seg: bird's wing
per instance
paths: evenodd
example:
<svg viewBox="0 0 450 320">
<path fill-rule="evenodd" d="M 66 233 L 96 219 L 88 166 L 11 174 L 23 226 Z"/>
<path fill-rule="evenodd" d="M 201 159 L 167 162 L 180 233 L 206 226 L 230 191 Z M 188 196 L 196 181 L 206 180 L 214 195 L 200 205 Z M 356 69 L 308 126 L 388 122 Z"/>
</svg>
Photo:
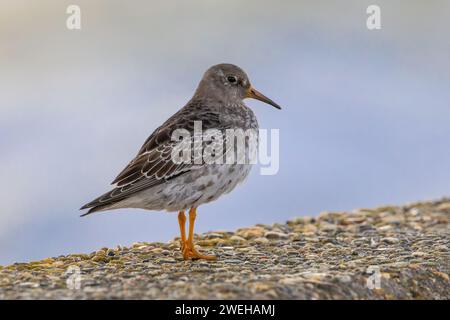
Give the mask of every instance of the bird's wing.
<svg viewBox="0 0 450 320">
<path fill-rule="evenodd" d="M 204 142 L 199 145 L 194 143 L 193 126 L 195 120 L 202 120 L 202 116 L 206 116 L 209 122 L 209 126 L 219 124 L 219 117 L 215 118 L 211 113 L 197 115 L 196 119 L 189 118 L 189 112 L 183 115 L 183 109 L 179 112 L 177 117 L 171 117 L 148 138 L 136 156 L 115 179 L 111 184 L 116 184 L 116 188 L 92 201 L 81 208 L 82 209 L 92 208 L 88 213 L 96 211 L 104 207 L 122 200 L 138 192 L 158 185 L 188 172 L 199 168 L 205 165 L 203 161 L 198 161 L 197 157 L 202 157 L 202 151 L 206 146 L 216 143 L 215 141 Z M 189 162 L 175 163 L 172 158 L 172 153 L 175 147 L 183 147 L 177 142 L 172 140 L 172 134 L 175 129 L 182 129 L 188 130 L 191 134 L 191 141 L 187 140 L 183 140 L 184 143 L 190 143 L 192 148 L 203 148 L 200 151 L 193 150 L 192 155 Z"/>
<path fill-rule="evenodd" d="M 147 152 L 137 156 L 122 172 L 116 179 L 116 188 L 92 201 L 81 209 L 92 208 L 101 207 L 115 203 L 124 199 L 138 192 L 158 185 L 192 170 L 195 165 L 188 163 L 176 163 L 172 160 L 171 153 L 175 144 L 166 144 Z"/>
<path fill-rule="evenodd" d="M 117 183 L 124 178 L 125 173 L 139 160 L 140 156 L 150 153 L 159 147 L 171 144 L 174 130 L 181 129 L 188 130 L 192 136 L 194 133 L 194 121 L 200 121 L 207 127 L 219 128 L 221 125 L 220 116 L 218 112 L 212 111 L 206 106 L 196 103 L 191 103 L 182 108 L 159 127 L 149 136 L 140 149 L 137 155 L 114 180 L 112 184 Z"/>
<path fill-rule="evenodd" d="M 205 165 L 204 152 L 209 151 L 209 155 L 214 150 L 216 151 L 221 149 L 220 155 L 225 158 L 227 153 L 231 149 L 228 144 L 226 136 L 222 136 L 222 140 L 216 140 L 210 137 L 214 134 L 206 132 L 201 137 L 197 136 L 192 136 L 179 142 L 175 141 L 166 142 L 151 150 L 140 153 L 116 178 L 113 183 L 122 188 L 132 185 L 139 185 L 143 183 L 148 187 L 153 186 L 166 181 L 174 177 Z M 180 154 L 183 149 L 189 151 L 187 159 L 182 159 Z M 174 159 L 174 154 L 179 155 L 180 159 Z M 139 182 L 144 179 L 146 182 Z"/>
<path fill-rule="evenodd" d="M 130 179 L 134 180 L 130 175 L 130 174 L 137 178 L 138 171 L 143 171 L 145 165 L 147 165 L 145 172 L 152 168 L 146 161 L 157 166 L 152 170 L 158 169 L 166 163 L 169 156 L 170 159 L 173 144 L 170 135 L 169 128 L 160 127 L 152 133 L 141 148 L 137 155 L 118 175 L 111 184 L 116 184 L 120 186 L 131 182 Z M 150 178 L 152 173 L 156 173 L 158 171 L 149 171 L 146 176 Z"/>
</svg>

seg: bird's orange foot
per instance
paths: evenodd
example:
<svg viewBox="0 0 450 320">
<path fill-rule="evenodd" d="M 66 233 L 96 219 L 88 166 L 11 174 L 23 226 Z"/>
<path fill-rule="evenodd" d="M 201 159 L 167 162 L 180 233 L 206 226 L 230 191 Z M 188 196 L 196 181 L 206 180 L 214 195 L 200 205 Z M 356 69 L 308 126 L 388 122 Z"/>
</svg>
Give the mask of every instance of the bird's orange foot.
<svg viewBox="0 0 450 320">
<path fill-rule="evenodd" d="M 193 243 L 190 243 L 186 241 L 187 242 L 181 243 L 181 249 L 183 256 L 184 260 L 192 259 L 195 260 L 199 259 L 210 260 L 216 260 L 216 256 L 210 255 L 204 255 L 198 252 L 195 248 Z"/>
</svg>

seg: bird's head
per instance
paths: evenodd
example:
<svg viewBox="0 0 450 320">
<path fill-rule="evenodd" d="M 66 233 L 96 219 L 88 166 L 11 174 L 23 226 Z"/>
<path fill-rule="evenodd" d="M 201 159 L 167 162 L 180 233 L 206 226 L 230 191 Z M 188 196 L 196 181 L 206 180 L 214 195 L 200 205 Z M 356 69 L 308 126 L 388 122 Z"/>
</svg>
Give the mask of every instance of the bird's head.
<svg viewBox="0 0 450 320">
<path fill-rule="evenodd" d="M 196 96 L 209 97 L 214 97 L 225 101 L 242 100 L 248 98 L 253 98 L 269 104 L 278 109 L 282 109 L 279 105 L 255 89 L 253 88 L 247 75 L 242 69 L 235 65 L 231 64 L 219 64 L 211 67 L 206 71 L 196 91 Z"/>
</svg>

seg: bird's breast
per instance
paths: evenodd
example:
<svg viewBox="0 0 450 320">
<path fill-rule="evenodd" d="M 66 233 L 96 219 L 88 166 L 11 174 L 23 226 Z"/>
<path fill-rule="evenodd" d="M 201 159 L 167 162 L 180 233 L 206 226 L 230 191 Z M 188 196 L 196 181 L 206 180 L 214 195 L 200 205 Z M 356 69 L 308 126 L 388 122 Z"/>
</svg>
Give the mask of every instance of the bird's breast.
<svg viewBox="0 0 450 320">
<path fill-rule="evenodd" d="M 220 113 L 220 122 L 226 127 L 236 128 L 240 128 L 245 130 L 249 129 L 253 129 L 257 130 L 259 128 L 257 119 L 253 111 L 249 108 L 243 103 L 232 103 L 224 106 Z"/>
</svg>

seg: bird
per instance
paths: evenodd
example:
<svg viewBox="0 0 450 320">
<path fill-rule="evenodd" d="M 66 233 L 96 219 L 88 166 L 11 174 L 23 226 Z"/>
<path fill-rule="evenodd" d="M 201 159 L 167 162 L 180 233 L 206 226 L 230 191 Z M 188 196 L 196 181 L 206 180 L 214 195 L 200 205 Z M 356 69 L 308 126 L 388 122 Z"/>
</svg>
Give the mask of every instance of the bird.
<svg viewBox="0 0 450 320">
<path fill-rule="evenodd" d="M 191 155 L 191 161 L 175 161 L 173 154 L 179 143 L 173 139 L 173 133 L 177 130 L 191 135 L 187 141 L 195 140 L 195 125 L 200 122 L 203 130 L 214 129 L 222 133 L 228 130 L 259 130 L 258 122 L 254 112 L 242 101 L 247 98 L 257 99 L 281 110 L 279 105 L 254 88 L 244 70 L 234 64 L 222 63 L 210 67 L 204 74 L 193 96 L 184 107 L 174 114 L 150 135 L 139 150 L 137 154 L 112 182 L 113 189 L 83 206 L 80 210 L 90 209 L 83 216 L 102 211 L 124 208 L 137 208 L 156 211 L 178 212 L 178 221 L 180 232 L 180 248 L 184 260 L 196 259 L 215 260 L 216 256 L 203 254 L 196 249 L 194 243 L 194 227 L 198 206 L 216 200 L 221 196 L 230 192 L 248 177 L 252 164 L 244 162 L 215 162 L 195 161 L 204 154 L 194 151 L 186 154 Z M 245 157 L 249 154 L 250 145 L 247 140 L 244 145 Z M 232 151 L 225 147 L 221 154 L 215 155 L 217 159 Z M 207 148 L 209 142 L 201 141 L 197 148 Z M 186 237 L 186 211 L 189 219 L 188 235 Z M 223 140 L 215 141 L 223 146 L 228 136 Z M 214 139 L 210 139 L 210 147 Z M 236 146 L 231 146 L 236 151 Z"/>
</svg>

